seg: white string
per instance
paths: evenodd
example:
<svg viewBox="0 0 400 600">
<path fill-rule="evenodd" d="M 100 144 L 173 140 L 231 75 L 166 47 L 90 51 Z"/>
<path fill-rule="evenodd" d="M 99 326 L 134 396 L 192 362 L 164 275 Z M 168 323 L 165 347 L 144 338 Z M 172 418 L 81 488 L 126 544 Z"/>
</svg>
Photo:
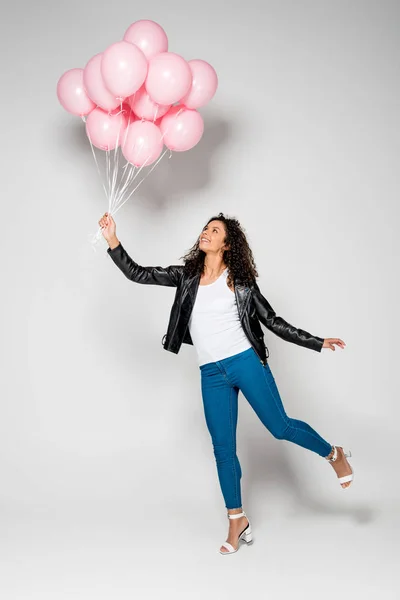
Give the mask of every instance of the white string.
<svg viewBox="0 0 400 600">
<path fill-rule="evenodd" d="M 146 166 L 147 161 L 150 157 L 149 155 L 143 165 L 140 166 L 136 174 L 130 179 L 130 183 L 132 183 L 140 173 L 142 169 Z M 114 205 L 114 210 L 118 205 L 118 204 L 121 199 L 121 195 L 119 195 L 118 200 Z M 140 156 L 140 155 L 143 149 L 143 144 L 141 144 L 138 156 L 137 157 L 139 160 Z M 134 146 L 135 147 L 136 143 Z"/>
<path fill-rule="evenodd" d="M 106 185 L 104 184 L 99 165 L 90 135 L 88 134 L 92 152 L 100 179 L 108 202 L 108 212 L 111 216 L 115 215 L 118 211 L 131 197 L 143 182 L 153 171 L 169 150 L 171 159 L 173 153 L 167 147 L 162 153 L 150 169 L 131 191 L 130 187 L 147 164 L 150 154 L 144 163 L 138 168 L 128 161 L 119 169 L 119 158 L 122 151 L 119 141 L 122 122 L 122 118 L 113 155 L 111 150 L 106 150 L 105 157 L 105 163 Z M 102 229 L 100 226 L 95 234 L 90 234 L 92 247 L 95 252 L 98 241 L 102 238 Z M 129 126 L 131 119 L 131 113 L 129 113 L 128 126 L 125 132 L 122 148 L 125 146 Z M 154 120 L 155 122 L 158 112 L 158 106 L 157 104 Z M 163 140 L 169 129 L 168 127 L 161 138 Z M 175 118 L 182 112 L 183 108 L 176 113 Z M 123 110 L 121 101 L 121 111 L 114 116 L 120 115 Z M 138 158 L 143 149 L 143 145 L 141 145 Z M 118 182 L 118 176 L 122 170 L 122 174 Z M 81 118 L 85 121 L 84 117 Z"/>
<path fill-rule="evenodd" d="M 87 133 L 88 137 L 91 147 L 92 152 L 95 162 L 100 179 L 102 185 L 106 196 L 106 198 L 108 198 L 108 194 L 105 186 L 103 182 L 103 180 L 99 166 L 94 149 L 90 135 L 88 129 L 86 128 Z M 85 117 L 82 117 L 82 121 L 86 122 Z"/>
<path fill-rule="evenodd" d="M 117 181 L 118 172 L 119 154 L 119 141 L 122 124 L 123 120 L 121 117 L 120 121 L 117 138 L 114 153 L 113 171 L 111 193 L 110 191 L 109 211 L 112 212 L 114 198 L 115 188 Z M 116 116 L 121 115 L 123 111 L 122 110 L 122 100 L 120 106 L 120 110 Z"/>
<path fill-rule="evenodd" d="M 123 176 L 124 178 L 127 172 L 127 175 L 126 180 L 122 185 L 122 181 L 121 184 L 121 190 L 118 194 L 117 196 L 115 205 L 118 205 L 118 202 L 134 179 L 134 175 L 136 167 L 132 164 L 128 162 L 125 166 L 129 164 L 129 168 L 127 168 Z"/>
<path fill-rule="evenodd" d="M 136 186 L 130 193 L 124 201 L 120 203 L 118 207 L 114 212 L 114 214 L 119 210 L 138 188 L 143 182 L 151 173 L 154 169 L 159 163 L 168 151 L 168 147 L 161 155 L 158 159 L 154 164 L 150 170 Z"/>
</svg>

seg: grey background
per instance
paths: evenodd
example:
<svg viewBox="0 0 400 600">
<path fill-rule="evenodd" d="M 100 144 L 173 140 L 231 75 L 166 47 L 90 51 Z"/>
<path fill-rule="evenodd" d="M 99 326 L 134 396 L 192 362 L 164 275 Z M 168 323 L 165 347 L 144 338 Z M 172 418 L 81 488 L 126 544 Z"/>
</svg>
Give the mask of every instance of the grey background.
<svg viewBox="0 0 400 600">
<path fill-rule="evenodd" d="M 3 227 L 2 232 L 2 389 L 0 409 L 0 593 L 5 600 L 33 599 L 218 598 L 260 597 L 285 598 L 399 598 L 395 564 L 399 546 L 398 422 L 399 264 L 399 3 L 394 1 L 311 1 L 155 2 L 25 2 L 7 3 L 1 25 Z M 218 210 L 238 217 L 246 229 L 260 272 L 260 287 L 277 312 L 292 323 L 323 337 L 341 337 L 348 347 L 318 354 L 285 342 L 266 330 L 272 369 L 288 414 L 307 421 L 332 443 L 351 447 L 356 480 L 350 490 L 342 491 L 330 466 L 310 451 L 272 438 L 240 395 L 238 451 L 243 471 L 243 506 L 252 521 L 255 543 L 228 558 L 218 554 L 228 524 L 201 402 L 199 374 L 193 347 L 184 346 L 177 357 L 161 347 L 174 294 L 173 289 L 135 285 L 125 279 L 107 255 L 104 239 L 95 254 L 88 243 L 106 206 L 82 122 L 61 109 L 54 90 L 63 71 L 80 65 L 121 37 L 130 23 L 141 18 L 155 19 L 167 30 L 171 51 L 212 62 L 221 81 L 215 100 L 202 110 L 207 130 L 195 150 L 162 162 L 116 217 L 118 236 L 139 264 L 175 264 L 194 241 L 205 221 Z"/>
</svg>

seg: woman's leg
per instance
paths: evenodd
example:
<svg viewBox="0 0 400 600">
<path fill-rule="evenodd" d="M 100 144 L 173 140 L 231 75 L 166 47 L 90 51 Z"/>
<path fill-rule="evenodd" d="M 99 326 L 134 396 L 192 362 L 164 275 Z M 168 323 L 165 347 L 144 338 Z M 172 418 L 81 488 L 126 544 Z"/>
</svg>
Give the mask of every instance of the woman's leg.
<svg viewBox="0 0 400 600">
<path fill-rule="evenodd" d="M 236 432 L 238 413 L 238 388 L 230 383 L 226 378 L 218 363 L 210 363 L 200 367 L 202 396 L 206 422 L 212 441 L 220 485 L 227 509 L 239 509 L 241 505 L 241 492 L 240 481 L 242 474 L 240 464 L 236 452 Z"/>
<path fill-rule="evenodd" d="M 239 387 L 262 422 L 275 438 L 288 440 L 314 452 L 325 458 L 331 453 L 332 445 L 318 434 L 311 426 L 302 421 L 288 417 L 283 406 L 275 380 L 268 363 L 264 367 L 253 350 L 243 355 L 242 360 L 236 364 Z"/>
<path fill-rule="evenodd" d="M 204 409 L 206 421 L 213 445 L 219 480 L 228 513 L 233 514 L 242 512 L 241 487 L 240 482 L 242 474 L 236 451 L 236 431 L 238 415 L 238 387 L 228 380 L 226 372 L 223 365 L 225 361 L 213 362 L 201 367 L 201 383 Z M 229 519 L 229 529 L 226 541 L 237 547 L 240 533 L 246 528 L 249 522 L 246 516 L 235 519 Z M 219 550 L 224 553 L 229 552 L 223 544 Z"/>
</svg>

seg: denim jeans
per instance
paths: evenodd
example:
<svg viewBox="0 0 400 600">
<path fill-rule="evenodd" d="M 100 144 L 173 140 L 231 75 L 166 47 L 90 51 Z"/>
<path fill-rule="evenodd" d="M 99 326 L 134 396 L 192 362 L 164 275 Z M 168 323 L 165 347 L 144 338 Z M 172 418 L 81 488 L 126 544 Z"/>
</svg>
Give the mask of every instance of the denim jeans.
<svg viewBox="0 0 400 600">
<path fill-rule="evenodd" d="M 200 366 L 201 376 L 201 387 L 206 423 L 212 440 L 219 481 L 227 510 L 242 507 L 240 480 L 242 473 L 236 450 L 236 432 L 238 413 L 238 392 L 241 391 L 261 421 L 275 438 L 291 441 L 324 457 L 330 454 L 333 447 L 305 422 L 288 417 L 283 406 L 275 380 L 268 363 L 264 366 L 260 361 L 254 350 L 251 348 L 233 356 Z"/>
</svg>

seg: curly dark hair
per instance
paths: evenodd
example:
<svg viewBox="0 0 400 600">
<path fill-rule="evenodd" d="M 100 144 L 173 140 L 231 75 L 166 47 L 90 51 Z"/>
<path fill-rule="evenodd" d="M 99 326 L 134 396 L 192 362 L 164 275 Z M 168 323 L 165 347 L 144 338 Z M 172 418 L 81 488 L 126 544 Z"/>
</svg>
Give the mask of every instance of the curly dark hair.
<svg viewBox="0 0 400 600">
<path fill-rule="evenodd" d="M 230 249 L 224 251 L 223 259 L 228 268 L 228 277 L 227 282 L 230 287 L 236 283 L 247 286 L 251 285 L 255 280 L 258 274 L 252 251 L 247 240 L 244 229 L 236 218 L 232 218 L 225 216 L 222 212 L 207 221 L 207 225 L 214 220 L 221 221 L 224 225 L 226 234 L 225 239 L 225 243 Z M 204 273 L 204 266 L 206 253 L 199 248 L 199 238 L 191 249 L 183 256 L 185 272 L 190 276 Z"/>
</svg>

